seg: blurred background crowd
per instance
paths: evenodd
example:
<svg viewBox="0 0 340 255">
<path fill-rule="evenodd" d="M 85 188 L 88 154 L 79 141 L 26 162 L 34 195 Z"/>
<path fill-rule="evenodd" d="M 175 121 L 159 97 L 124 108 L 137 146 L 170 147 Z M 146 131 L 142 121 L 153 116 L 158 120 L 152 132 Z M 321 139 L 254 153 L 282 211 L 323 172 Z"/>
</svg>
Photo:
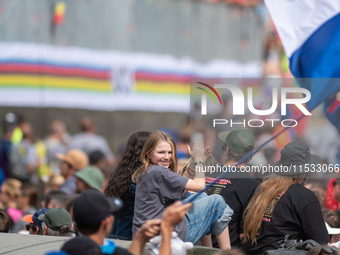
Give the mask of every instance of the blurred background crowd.
<svg viewBox="0 0 340 255">
<path fill-rule="evenodd" d="M 254 86 L 257 90 L 257 107 L 266 107 L 263 103 L 268 96 L 263 92 L 274 86 L 297 86 L 288 68 L 289 63 L 266 8 L 261 0 L 118 0 L 78 1 L 0 0 L 0 117 L 1 121 L 0 166 L 0 208 L 6 209 L 12 220 L 14 233 L 24 229 L 23 216 L 33 214 L 39 207 L 69 209 L 72 204 L 72 196 L 89 188 L 95 188 L 103 191 L 131 133 L 138 130 L 162 130 L 171 134 L 177 143 L 179 166 L 188 160 L 187 147 L 194 135 L 205 139 L 216 159 L 223 163 L 221 146 L 216 139 L 217 130 L 212 130 L 206 127 L 207 120 L 196 115 L 195 110 L 200 110 L 200 105 L 190 99 L 190 79 L 238 79 L 240 86 Z M 339 164 L 340 157 L 338 128 L 331 124 L 325 117 L 321 106 L 313 112 L 313 117 L 306 117 L 297 128 L 285 133 L 263 148 L 252 158 L 251 165 L 270 164 L 276 162 L 284 145 L 294 140 L 304 141 L 328 164 Z M 339 209 L 337 201 L 334 197 L 334 180 L 323 179 L 309 182 L 321 199 L 321 207 L 333 210 Z M 256 146 L 260 145 L 281 127 L 268 127 L 251 129 L 256 138 Z M 233 115 L 229 106 L 213 115 L 222 118 L 229 118 Z M 230 95 L 224 94 L 223 105 L 231 105 Z M 89 170 L 76 175 L 77 170 L 83 169 L 89 165 Z M 293 119 L 296 112 L 291 108 L 290 113 Z"/>
</svg>

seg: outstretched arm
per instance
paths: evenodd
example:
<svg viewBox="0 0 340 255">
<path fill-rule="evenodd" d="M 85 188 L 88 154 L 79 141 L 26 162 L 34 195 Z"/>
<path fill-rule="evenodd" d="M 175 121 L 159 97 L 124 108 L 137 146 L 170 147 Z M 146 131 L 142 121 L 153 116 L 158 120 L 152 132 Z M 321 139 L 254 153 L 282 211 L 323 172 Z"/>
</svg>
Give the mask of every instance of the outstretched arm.
<svg viewBox="0 0 340 255">
<path fill-rule="evenodd" d="M 189 179 L 185 187 L 187 190 L 196 192 L 201 190 L 205 188 L 205 175 L 203 171 L 203 165 L 200 163 L 195 165 L 195 169 L 196 173 L 194 178 L 193 180 Z M 203 142 L 196 139 L 195 143 L 194 143 L 192 152 L 190 154 L 194 162 L 203 162 L 204 158 L 204 144 Z"/>
<path fill-rule="evenodd" d="M 129 252 L 135 255 L 142 255 L 146 243 L 150 238 L 154 237 L 159 234 L 160 230 L 161 219 L 151 219 L 153 220 L 149 220 L 143 224 L 139 230 L 138 230 L 134 236 L 131 244 L 129 248 Z"/>
<path fill-rule="evenodd" d="M 176 202 L 167 208 L 164 213 L 160 228 L 161 229 L 162 239 L 159 255 L 171 255 L 171 234 L 173 230 L 174 226 L 184 219 L 185 215 L 188 211 L 191 205 L 191 203 L 189 203 L 184 205 L 180 201 Z"/>
</svg>

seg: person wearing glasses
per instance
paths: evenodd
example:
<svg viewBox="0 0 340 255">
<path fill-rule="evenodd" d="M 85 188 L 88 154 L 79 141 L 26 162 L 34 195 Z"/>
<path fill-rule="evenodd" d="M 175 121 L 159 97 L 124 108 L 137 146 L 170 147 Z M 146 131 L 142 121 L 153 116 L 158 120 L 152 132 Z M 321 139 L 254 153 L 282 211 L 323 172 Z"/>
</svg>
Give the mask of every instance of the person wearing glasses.
<svg viewBox="0 0 340 255">
<path fill-rule="evenodd" d="M 29 234 L 32 235 L 43 235 L 43 231 L 42 226 L 43 220 L 39 220 L 38 218 L 43 212 L 47 213 L 49 209 L 43 208 L 38 209 L 33 215 L 31 214 L 27 215 L 23 217 L 23 221 L 29 223 L 25 225 L 27 231 L 29 231 Z"/>
</svg>

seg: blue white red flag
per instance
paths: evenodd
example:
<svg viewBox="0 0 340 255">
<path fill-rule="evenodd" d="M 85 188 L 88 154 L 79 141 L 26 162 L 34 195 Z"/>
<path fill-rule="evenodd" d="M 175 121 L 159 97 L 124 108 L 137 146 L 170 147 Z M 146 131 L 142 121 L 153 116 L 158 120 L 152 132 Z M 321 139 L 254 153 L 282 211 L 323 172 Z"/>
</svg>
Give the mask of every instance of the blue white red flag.
<svg viewBox="0 0 340 255">
<path fill-rule="evenodd" d="M 286 54 L 290 61 L 290 69 L 292 73 L 298 80 L 300 86 L 308 89 L 311 93 L 311 98 L 308 104 L 308 108 L 312 109 L 319 104 L 335 93 L 340 90 L 340 0 L 264 0 L 275 25 L 284 47 Z M 310 79 L 300 79 L 302 78 L 312 78 Z"/>
</svg>

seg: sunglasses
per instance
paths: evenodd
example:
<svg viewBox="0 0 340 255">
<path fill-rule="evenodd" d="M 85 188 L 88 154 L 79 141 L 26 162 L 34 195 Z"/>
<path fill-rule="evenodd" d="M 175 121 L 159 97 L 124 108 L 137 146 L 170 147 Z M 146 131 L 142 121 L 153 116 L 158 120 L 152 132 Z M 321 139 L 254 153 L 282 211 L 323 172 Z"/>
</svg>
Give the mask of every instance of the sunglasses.
<svg viewBox="0 0 340 255">
<path fill-rule="evenodd" d="M 38 227 L 31 223 L 26 225 L 25 226 L 27 231 L 29 231 L 32 227 L 32 231 L 35 232 L 36 232 Z"/>
</svg>

